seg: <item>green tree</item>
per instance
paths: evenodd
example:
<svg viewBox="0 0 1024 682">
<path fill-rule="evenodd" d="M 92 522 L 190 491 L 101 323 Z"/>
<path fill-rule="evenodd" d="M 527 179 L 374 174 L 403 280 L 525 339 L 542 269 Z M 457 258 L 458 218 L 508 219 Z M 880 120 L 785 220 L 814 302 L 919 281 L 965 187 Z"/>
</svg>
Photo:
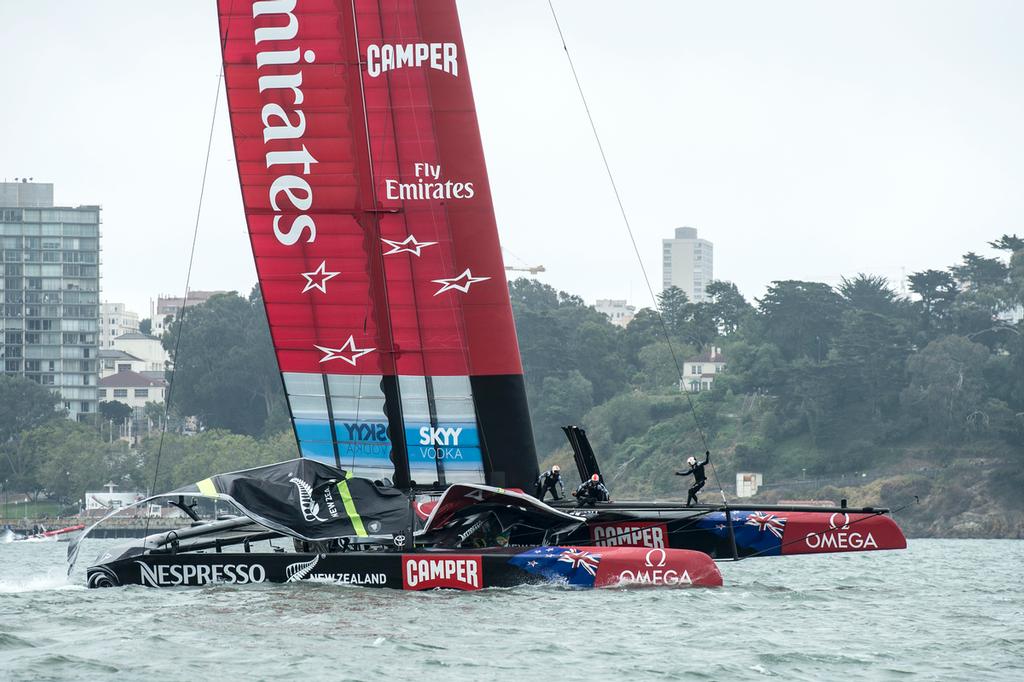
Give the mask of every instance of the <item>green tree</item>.
<svg viewBox="0 0 1024 682">
<path fill-rule="evenodd" d="M 988 243 L 993 248 L 1012 252 L 1024 251 L 1024 239 L 1017 237 L 1017 235 L 1007 235 L 1003 234 L 999 239 Z"/>
<path fill-rule="evenodd" d="M 907 367 L 910 383 L 901 395 L 901 401 L 911 413 L 915 414 L 931 427 L 936 435 L 958 438 L 969 428 L 967 417 L 982 407 L 986 391 L 984 372 L 989 353 L 985 347 L 959 336 L 950 335 L 929 343 L 922 351 L 908 359 Z"/>
<path fill-rule="evenodd" d="M 95 429 L 67 420 L 55 420 L 23 432 L 17 447 L 20 457 L 37 462 L 37 484 L 30 492 L 44 491 L 65 504 L 77 503 L 89 489 L 97 490 L 110 481 L 120 484 L 130 484 L 137 473 L 135 457 L 123 443 L 106 444 L 102 441 Z"/>
<path fill-rule="evenodd" d="M 112 421 L 119 426 L 132 416 L 132 408 L 128 405 L 122 402 L 114 400 L 115 401 L 101 401 L 99 404 L 99 411 L 104 421 Z"/>
<path fill-rule="evenodd" d="M 909 289 L 920 297 L 919 307 L 921 311 L 924 331 L 928 332 L 946 318 L 949 310 L 957 296 L 959 289 L 952 274 L 944 271 L 930 269 L 909 275 Z"/>
<path fill-rule="evenodd" d="M 30 492 L 38 492 L 43 487 L 38 473 L 41 463 L 38 457 L 17 446 L 23 432 L 47 423 L 60 420 L 64 417 L 65 411 L 56 409 L 60 400 L 56 394 L 32 381 L 16 376 L 0 375 L 0 477 L 7 481 L 8 489 L 18 489 Z"/>
<path fill-rule="evenodd" d="M 822 283 L 798 281 L 774 281 L 763 298 L 758 300 L 761 324 L 765 338 L 777 345 L 786 359 L 791 360 L 801 357 L 810 358 L 820 363 L 827 358 L 832 338 L 839 328 L 843 308 L 841 298 L 827 285 Z"/>
<path fill-rule="evenodd" d="M 684 341 L 699 350 L 703 350 L 710 346 L 719 334 L 718 320 L 712 305 L 708 303 L 699 303 L 690 306 L 690 318 L 681 337 Z"/>
<path fill-rule="evenodd" d="M 540 452 L 546 453 L 564 443 L 564 437 L 560 429 L 564 425 L 580 423 L 583 417 L 594 405 L 592 384 L 577 370 L 572 370 L 561 376 L 545 376 L 540 390 L 531 403 L 536 406 L 533 415 L 536 443 Z"/>
<path fill-rule="evenodd" d="M 883 315 L 898 315 L 898 295 L 891 287 L 887 279 L 883 277 L 860 273 L 852 279 L 842 278 L 839 288 L 839 293 L 851 308 Z"/>
<path fill-rule="evenodd" d="M 524 277 L 510 283 L 510 293 L 527 384 L 532 396 L 539 395 L 546 377 L 562 377 L 567 371 L 576 370 L 591 384 L 595 401 L 607 400 L 625 387 L 632 372 L 631 363 L 623 358 L 623 330 L 612 324 L 606 316 L 585 305 L 581 299 Z M 538 417 L 535 405 L 531 411 Z"/>
<path fill-rule="evenodd" d="M 840 374 L 839 378 L 851 402 L 869 406 L 873 417 L 877 419 L 893 414 L 898 406 L 899 389 L 905 384 L 905 365 L 911 350 L 909 336 L 901 322 L 878 313 L 855 308 L 844 313 L 842 330 L 835 339 L 833 359 Z"/>
<path fill-rule="evenodd" d="M 723 335 L 734 334 L 750 320 L 754 313 L 754 309 L 741 294 L 734 283 L 720 280 L 716 280 L 707 286 L 706 291 L 711 300 L 710 310 L 715 325 L 719 333 Z"/>
<path fill-rule="evenodd" d="M 0 375 L 0 444 L 6 443 L 14 439 L 23 431 L 64 416 L 63 410 L 58 410 L 59 396 L 35 382 L 24 378 L 8 375 Z"/>
<path fill-rule="evenodd" d="M 152 318 L 145 318 L 140 321 L 139 326 L 139 332 L 148 335 L 152 333 Z"/>
<path fill-rule="evenodd" d="M 280 430 L 284 425 L 274 418 L 282 414 L 283 392 L 259 290 L 255 287 L 248 300 L 233 293 L 216 295 L 199 305 L 189 307 L 170 325 L 162 340 L 175 366 L 169 391 L 172 409 L 179 415 L 198 415 L 207 428 L 218 428 L 251 435 Z"/>
<path fill-rule="evenodd" d="M 1008 273 L 1007 266 L 999 259 L 982 257 L 972 252 L 964 254 L 962 264 L 954 266 L 950 269 L 953 275 L 963 287 L 977 288 L 1002 285 Z"/>
<path fill-rule="evenodd" d="M 656 311 L 650 308 L 641 308 L 634 316 L 625 329 L 624 348 L 625 360 L 630 364 L 637 366 L 639 362 L 639 354 L 642 349 L 653 343 L 666 340 L 664 326 Z"/>
<path fill-rule="evenodd" d="M 672 336 L 681 337 L 686 334 L 688 323 L 692 314 L 692 306 L 686 293 L 680 288 L 676 286 L 668 286 L 658 296 L 658 307 L 663 320 Z"/>
<path fill-rule="evenodd" d="M 677 359 L 681 366 L 684 354 L 692 350 L 677 344 L 670 348 L 669 344 L 665 341 L 659 341 L 644 347 L 639 354 L 639 369 L 633 380 L 638 386 L 647 390 L 662 392 L 666 390 L 677 390 L 680 379 L 680 370 L 676 364 Z"/>
<path fill-rule="evenodd" d="M 297 456 L 294 438 L 290 431 L 283 431 L 265 438 L 259 439 L 222 430 L 209 430 L 193 435 L 166 433 L 162 440 L 158 435 L 142 440 L 139 451 L 141 477 L 154 492 L 165 492 L 203 479 L 213 474 L 241 470 L 291 459 Z M 154 478 L 159 460 L 159 478 Z"/>
</svg>

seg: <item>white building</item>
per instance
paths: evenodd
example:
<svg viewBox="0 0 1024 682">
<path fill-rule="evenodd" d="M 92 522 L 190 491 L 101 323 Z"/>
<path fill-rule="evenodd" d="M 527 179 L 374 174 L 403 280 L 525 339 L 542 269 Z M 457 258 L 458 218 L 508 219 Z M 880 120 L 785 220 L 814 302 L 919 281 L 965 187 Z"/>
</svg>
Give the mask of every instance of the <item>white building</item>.
<svg viewBox="0 0 1024 682">
<path fill-rule="evenodd" d="M 113 492 L 118 486 L 111 482 L 104 486 L 106 491 L 86 491 L 85 496 L 85 509 L 87 513 L 97 511 L 106 512 L 128 506 L 140 500 L 145 496 L 140 492 Z"/>
<path fill-rule="evenodd" d="M 142 373 L 146 371 L 146 362 L 143 360 L 121 350 L 114 348 L 102 349 L 98 353 L 99 359 L 99 373 L 101 379 L 119 372 L 128 371 Z M 159 376 L 163 376 L 163 372 L 158 372 Z"/>
<path fill-rule="evenodd" d="M 705 289 L 713 280 L 713 242 L 697 238 L 697 228 L 682 227 L 675 230 L 675 238 L 663 240 L 663 290 L 675 286 L 684 291 L 693 303 L 709 302 Z"/>
<path fill-rule="evenodd" d="M 597 311 L 607 316 L 613 324 L 622 327 L 626 327 L 633 318 L 635 314 L 636 310 L 635 306 L 627 305 L 627 301 L 623 299 L 598 299 L 594 306 Z"/>
<path fill-rule="evenodd" d="M 100 307 L 100 349 L 114 347 L 114 338 L 129 333 L 139 331 L 139 315 L 132 311 L 127 310 L 125 304 L 117 303 L 103 302 Z"/>
<path fill-rule="evenodd" d="M 157 337 L 137 332 L 131 332 L 114 338 L 113 348 L 132 356 L 137 359 L 143 361 L 144 366 L 140 368 L 132 367 L 133 371 L 146 372 L 158 372 L 163 373 L 169 360 L 169 355 Z"/>
<path fill-rule="evenodd" d="M 122 371 L 99 379 L 99 401 L 117 401 L 125 404 L 132 408 L 136 419 L 141 419 L 146 402 L 164 403 L 167 384 L 166 379 L 148 376 L 132 371 Z"/>
<path fill-rule="evenodd" d="M 763 475 L 760 473 L 744 472 L 736 473 L 736 496 L 742 498 L 752 497 L 757 494 L 758 489 L 763 483 Z"/>
<path fill-rule="evenodd" d="M 721 353 L 721 348 L 712 347 L 709 351 L 697 357 L 686 359 L 683 364 L 683 378 L 679 389 L 691 392 L 697 392 L 710 389 L 717 375 L 726 369 L 725 357 Z"/>
</svg>

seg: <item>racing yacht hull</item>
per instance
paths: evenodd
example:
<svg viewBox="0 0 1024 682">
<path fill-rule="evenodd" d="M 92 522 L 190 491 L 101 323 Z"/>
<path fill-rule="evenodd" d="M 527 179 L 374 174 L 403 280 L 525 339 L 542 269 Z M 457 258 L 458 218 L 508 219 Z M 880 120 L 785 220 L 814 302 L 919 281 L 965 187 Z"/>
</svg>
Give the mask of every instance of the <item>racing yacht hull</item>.
<svg viewBox="0 0 1024 682">
<path fill-rule="evenodd" d="M 715 563 L 705 554 L 679 550 L 549 546 L 545 547 L 419 552 L 357 551 L 318 554 L 285 552 L 166 553 L 125 554 L 90 567 L 87 572 L 89 588 L 134 585 L 153 587 L 199 586 L 219 583 L 235 585 L 313 581 L 343 585 L 406 590 L 452 589 L 464 591 L 535 584 L 556 584 L 580 588 L 643 586 L 677 587 L 722 586 L 722 577 Z"/>
<path fill-rule="evenodd" d="M 906 538 L 886 509 L 771 505 L 742 506 L 726 505 L 703 505 L 688 507 L 678 504 L 617 502 L 599 503 L 592 507 L 575 507 L 565 503 L 553 502 L 554 508 L 585 516 L 587 522 L 568 537 L 568 541 L 599 547 L 631 547 L 668 548 L 697 551 L 716 559 L 739 559 L 747 557 L 906 549 Z"/>
</svg>

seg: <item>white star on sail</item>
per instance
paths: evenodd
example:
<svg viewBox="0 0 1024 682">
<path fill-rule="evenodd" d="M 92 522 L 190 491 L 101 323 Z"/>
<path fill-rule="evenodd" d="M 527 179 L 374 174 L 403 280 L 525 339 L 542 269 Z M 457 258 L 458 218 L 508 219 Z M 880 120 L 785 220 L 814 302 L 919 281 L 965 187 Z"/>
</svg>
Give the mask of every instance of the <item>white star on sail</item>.
<svg viewBox="0 0 1024 682">
<path fill-rule="evenodd" d="M 456 277 L 430 280 L 443 286 L 434 294 L 435 296 L 450 290 L 457 290 L 463 293 L 468 293 L 469 288 L 473 283 L 484 281 L 491 279 L 490 277 L 473 277 L 468 267 L 465 271 Z"/>
<path fill-rule="evenodd" d="M 341 348 L 332 348 L 315 345 L 313 346 L 326 355 L 318 361 L 321 363 L 337 359 L 342 360 L 355 367 L 357 359 L 377 349 L 369 348 L 360 349 L 356 347 L 353 336 L 351 335 Z"/>
<path fill-rule="evenodd" d="M 393 248 L 382 255 L 390 255 L 405 252 L 412 254 L 418 257 L 421 255 L 421 250 L 426 247 L 437 244 L 437 242 L 418 242 L 413 235 L 409 235 L 406 239 L 400 242 L 382 238 L 380 239 Z"/>
<path fill-rule="evenodd" d="M 326 261 L 322 261 L 320 265 L 312 272 L 300 273 L 307 281 L 301 293 L 305 293 L 311 289 L 317 289 L 323 293 L 327 293 L 326 285 L 327 281 L 340 274 L 340 272 L 326 271 Z"/>
</svg>

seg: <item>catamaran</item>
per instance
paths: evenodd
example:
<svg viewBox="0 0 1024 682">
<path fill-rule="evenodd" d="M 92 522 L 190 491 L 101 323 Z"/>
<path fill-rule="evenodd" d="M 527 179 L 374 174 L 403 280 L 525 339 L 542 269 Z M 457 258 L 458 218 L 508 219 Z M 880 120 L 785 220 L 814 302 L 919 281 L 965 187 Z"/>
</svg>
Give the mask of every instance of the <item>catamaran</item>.
<svg viewBox="0 0 1024 682">
<path fill-rule="evenodd" d="M 550 581 L 585 587 L 631 584 L 721 585 L 716 559 L 906 547 L 901 531 L 884 509 L 741 506 L 611 502 L 580 508 L 544 504 L 521 491 L 532 489 L 539 472 L 515 328 L 455 0 L 219 0 L 220 38 L 235 151 L 250 241 L 300 457 L 280 464 L 214 477 L 163 495 L 195 518 L 194 527 L 157 534 L 102 556 L 88 571 L 89 586 L 278 582 L 317 578 L 375 587 L 468 589 Z M 583 481 L 601 469 L 582 429 L 566 428 Z M 187 500 L 195 497 L 224 499 L 239 509 L 236 515 L 203 523 Z"/>
</svg>

